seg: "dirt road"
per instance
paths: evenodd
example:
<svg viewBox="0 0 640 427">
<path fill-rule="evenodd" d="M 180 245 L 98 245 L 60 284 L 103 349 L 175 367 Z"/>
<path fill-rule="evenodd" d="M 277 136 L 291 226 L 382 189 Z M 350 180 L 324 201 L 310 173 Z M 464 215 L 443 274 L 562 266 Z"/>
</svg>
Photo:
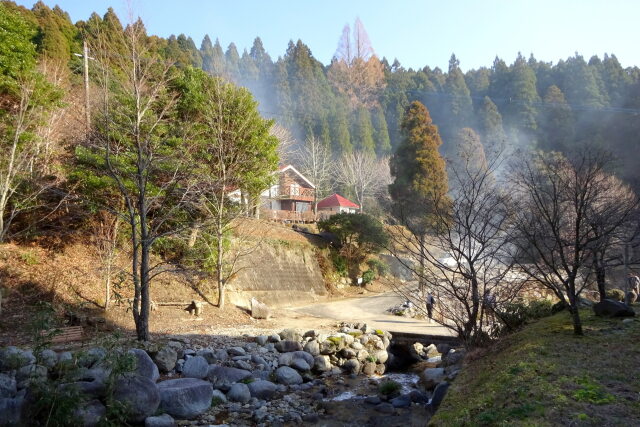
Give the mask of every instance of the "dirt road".
<svg viewBox="0 0 640 427">
<path fill-rule="evenodd" d="M 295 317 L 297 316 L 300 321 L 304 321 L 303 317 L 309 316 L 321 320 L 331 320 L 355 322 L 364 322 L 374 327 L 391 332 L 402 332 L 441 335 L 451 335 L 451 331 L 435 322 L 431 323 L 427 321 L 398 316 L 389 314 L 386 310 L 403 302 L 402 298 L 392 291 L 379 294 L 345 299 L 290 308 L 282 311 L 288 311 Z"/>
</svg>

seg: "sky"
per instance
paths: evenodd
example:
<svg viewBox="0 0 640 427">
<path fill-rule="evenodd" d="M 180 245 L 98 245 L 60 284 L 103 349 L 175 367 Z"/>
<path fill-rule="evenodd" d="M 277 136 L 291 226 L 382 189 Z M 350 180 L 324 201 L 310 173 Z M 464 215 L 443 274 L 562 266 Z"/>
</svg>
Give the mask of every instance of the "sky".
<svg viewBox="0 0 640 427">
<path fill-rule="evenodd" d="M 164 37 L 182 33 L 192 37 L 198 48 L 204 35 L 219 39 L 224 48 L 233 41 L 240 51 L 250 48 L 256 36 L 260 36 L 266 49 L 274 60 L 284 54 L 289 40 L 300 39 L 309 46 L 317 59 L 327 65 L 335 52 L 339 37 L 345 24 L 352 24 L 358 16 L 367 30 L 374 49 L 379 57 L 387 57 L 390 63 L 396 57 L 405 68 L 440 67 L 446 71 L 451 54 L 455 53 L 463 70 L 484 66 L 490 67 L 496 55 L 511 64 L 519 52 L 528 57 L 532 52 L 537 59 L 555 63 L 577 53 L 588 59 L 593 55 L 615 54 L 624 67 L 640 65 L 640 55 L 637 19 L 640 14 L 640 0 L 409 0 L 150 0 L 43 0 L 52 7 L 57 4 L 69 13 L 73 21 L 87 19 L 93 10 L 102 16 L 110 5 L 124 23 L 130 21 L 131 11 L 142 18 L 149 33 Z M 18 0 L 17 3 L 30 7 L 36 2 L 32 0 Z"/>
</svg>

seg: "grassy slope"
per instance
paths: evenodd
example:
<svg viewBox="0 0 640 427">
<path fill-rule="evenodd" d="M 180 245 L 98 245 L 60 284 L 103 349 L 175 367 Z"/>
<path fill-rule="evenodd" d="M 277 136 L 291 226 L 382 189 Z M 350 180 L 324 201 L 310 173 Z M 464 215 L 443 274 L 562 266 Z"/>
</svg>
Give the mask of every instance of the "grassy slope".
<svg viewBox="0 0 640 427">
<path fill-rule="evenodd" d="M 448 426 L 475 425 L 528 426 L 564 425 L 587 426 L 640 426 L 640 318 L 624 325 L 621 319 L 604 319 L 594 316 L 590 310 L 583 310 L 581 314 L 584 324 L 585 336 L 574 337 L 570 320 L 566 312 L 541 320 L 506 338 L 480 358 L 469 363 L 453 384 L 441 407 L 429 425 Z"/>
</svg>

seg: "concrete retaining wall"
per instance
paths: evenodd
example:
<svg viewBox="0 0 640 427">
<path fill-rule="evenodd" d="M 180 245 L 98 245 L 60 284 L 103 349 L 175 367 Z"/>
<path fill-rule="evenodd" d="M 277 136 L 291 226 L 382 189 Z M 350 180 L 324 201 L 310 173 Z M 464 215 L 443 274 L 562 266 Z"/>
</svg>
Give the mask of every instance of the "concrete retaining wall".
<svg viewBox="0 0 640 427">
<path fill-rule="evenodd" d="M 272 307 L 283 307 L 312 302 L 327 294 L 324 282 L 312 245 L 275 243 L 262 243 L 258 249 L 242 259 L 243 266 L 248 267 L 243 269 L 228 287 L 227 298 L 234 304 L 246 308 L 250 308 L 250 299 L 254 297 Z"/>
</svg>

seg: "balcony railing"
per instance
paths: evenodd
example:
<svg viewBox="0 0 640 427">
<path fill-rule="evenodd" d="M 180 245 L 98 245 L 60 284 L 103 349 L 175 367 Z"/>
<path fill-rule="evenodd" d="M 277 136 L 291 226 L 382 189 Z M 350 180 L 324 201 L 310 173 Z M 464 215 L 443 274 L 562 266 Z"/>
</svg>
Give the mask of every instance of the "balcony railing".
<svg viewBox="0 0 640 427">
<path fill-rule="evenodd" d="M 310 188 L 306 188 L 293 186 L 280 186 L 277 194 L 277 198 L 281 199 L 290 200 L 294 200 L 307 201 L 312 202 L 314 199 L 314 189 Z"/>
</svg>

